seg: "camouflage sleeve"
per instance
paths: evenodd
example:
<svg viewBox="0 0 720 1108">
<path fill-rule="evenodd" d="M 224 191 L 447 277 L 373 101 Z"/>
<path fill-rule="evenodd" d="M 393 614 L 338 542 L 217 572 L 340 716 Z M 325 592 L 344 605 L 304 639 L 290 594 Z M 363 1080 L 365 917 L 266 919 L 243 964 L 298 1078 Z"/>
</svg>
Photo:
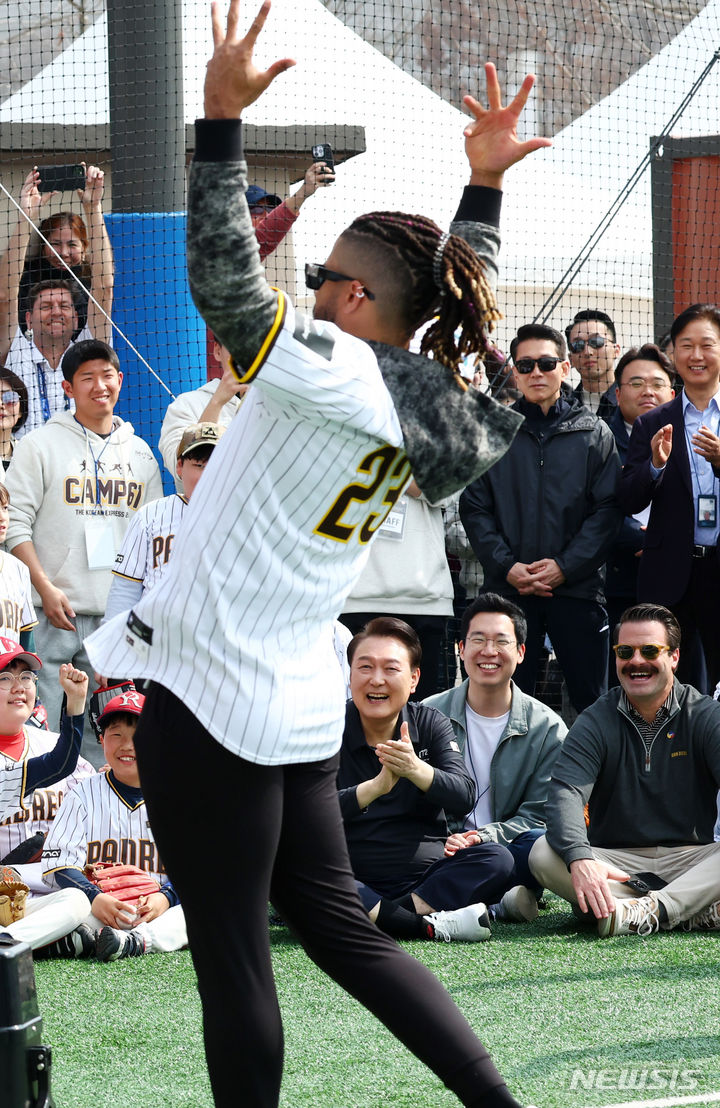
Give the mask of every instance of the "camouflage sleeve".
<svg viewBox="0 0 720 1108">
<path fill-rule="evenodd" d="M 502 193 L 498 190 L 482 186 L 466 186 L 454 220 L 449 228 L 451 232 L 466 240 L 475 252 L 485 264 L 488 280 L 494 290 L 497 286 L 497 262 L 500 246 L 499 222 Z"/>
<path fill-rule="evenodd" d="M 253 379 L 273 345 L 284 319 L 286 301 L 284 293 L 272 290 L 266 280 L 245 196 L 247 185 L 247 167 L 241 157 L 238 121 L 219 121 L 227 127 L 217 127 L 218 121 L 199 121 L 197 125 L 197 147 L 189 181 L 187 247 L 189 281 L 194 301 L 203 319 L 232 354 L 238 377 L 246 383 Z"/>
</svg>

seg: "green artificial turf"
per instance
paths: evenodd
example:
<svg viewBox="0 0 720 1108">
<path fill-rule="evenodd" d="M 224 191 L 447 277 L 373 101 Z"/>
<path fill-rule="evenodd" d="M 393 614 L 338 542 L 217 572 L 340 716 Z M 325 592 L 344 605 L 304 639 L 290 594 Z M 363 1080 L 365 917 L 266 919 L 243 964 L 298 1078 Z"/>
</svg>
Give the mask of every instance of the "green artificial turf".
<svg viewBox="0 0 720 1108">
<path fill-rule="evenodd" d="M 494 925 L 492 941 L 481 944 L 408 943 L 405 947 L 437 973 L 487 1046 L 521 1102 L 545 1108 L 582 1108 L 720 1092 L 720 933 L 663 934 L 644 940 L 631 936 L 600 941 L 574 923 L 560 900 L 549 897 L 550 908 L 532 925 Z M 53 1087 L 57 1108 L 211 1108 L 200 1035 L 200 1010 L 190 956 L 183 952 L 122 961 L 111 965 L 83 962 L 39 962 L 35 970 L 45 1041 L 53 1047 Z M 370 1015 L 319 972 L 283 928 L 272 928 L 273 956 L 286 1034 L 286 1065 L 281 1104 L 286 1108 L 448 1108 L 458 1101 Z"/>
</svg>

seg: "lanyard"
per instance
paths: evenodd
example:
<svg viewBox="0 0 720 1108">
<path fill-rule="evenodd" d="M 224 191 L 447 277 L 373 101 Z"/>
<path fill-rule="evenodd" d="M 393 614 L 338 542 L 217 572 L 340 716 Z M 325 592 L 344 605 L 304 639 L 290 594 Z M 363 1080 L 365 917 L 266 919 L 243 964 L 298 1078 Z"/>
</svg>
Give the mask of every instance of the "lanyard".
<svg viewBox="0 0 720 1108">
<path fill-rule="evenodd" d="M 97 514 L 105 514 L 99 506 L 99 494 L 98 489 L 100 466 L 101 459 L 108 445 L 112 433 L 105 439 L 100 453 L 96 456 L 85 426 L 74 417 L 79 424 L 83 429 L 85 435 L 86 447 L 89 451 L 93 461 L 95 478 L 94 495 L 94 503 Z"/>
<path fill-rule="evenodd" d="M 41 403 L 43 422 L 47 422 L 50 418 L 52 414 L 50 407 L 47 386 L 47 380 L 45 370 L 42 362 L 36 362 L 36 373 Z M 63 409 L 69 410 L 69 398 L 65 394 Z"/>
</svg>

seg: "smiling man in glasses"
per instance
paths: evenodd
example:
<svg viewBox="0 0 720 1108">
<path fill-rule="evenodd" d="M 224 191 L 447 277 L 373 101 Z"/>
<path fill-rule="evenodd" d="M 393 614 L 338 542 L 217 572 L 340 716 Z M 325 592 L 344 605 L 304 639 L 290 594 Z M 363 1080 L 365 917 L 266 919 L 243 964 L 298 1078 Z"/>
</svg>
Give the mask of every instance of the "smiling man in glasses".
<svg viewBox="0 0 720 1108">
<path fill-rule="evenodd" d="M 720 930 L 720 843 L 713 842 L 717 792 L 720 785 L 720 704 L 674 679 L 680 652 L 680 626 L 670 611 L 658 605 L 641 604 L 625 610 L 616 629 L 616 663 L 619 685 L 575 720 L 554 768 L 546 810 L 547 835 L 531 849 L 530 868 L 540 882 L 576 906 L 576 911 L 597 924 L 600 937 L 628 934 L 649 935 L 662 929 Z"/>
<path fill-rule="evenodd" d="M 614 364 L 620 352 L 620 346 L 617 342 L 615 325 L 609 315 L 597 309 L 587 309 L 577 313 L 565 333 L 567 339 L 571 366 L 580 374 L 581 381 L 574 391 L 574 395 L 602 419 L 609 419 L 617 404 L 615 389 Z"/>
<path fill-rule="evenodd" d="M 569 370 L 563 335 L 542 324 L 521 326 L 511 345 L 515 382 L 523 397 L 512 408 L 525 417 L 519 433 L 505 456 L 465 490 L 460 499 L 460 517 L 473 547 L 485 570 L 485 588 L 511 599 L 524 611 L 528 625 L 525 659 L 514 678 L 522 691 L 532 695 L 545 633 L 549 635 L 565 677 L 572 704 L 579 713 L 607 690 L 609 631 L 603 596 L 604 561 L 623 517 L 613 495 L 621 466 L 610 428 L 561 388 Z"/>
</svg>

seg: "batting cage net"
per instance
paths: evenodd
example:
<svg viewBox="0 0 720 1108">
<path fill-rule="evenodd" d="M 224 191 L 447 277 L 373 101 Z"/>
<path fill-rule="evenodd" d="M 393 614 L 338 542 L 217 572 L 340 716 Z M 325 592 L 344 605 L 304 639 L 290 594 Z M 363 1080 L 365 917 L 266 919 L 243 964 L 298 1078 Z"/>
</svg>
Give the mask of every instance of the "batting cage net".
<svg viewBox="0 0 720 1108">
<path fill-rule="evenodd" d="M 497 390 L 510 339 L 519 325 L 539 319 L 563 331 L 578 310 L 599 309 L 612 317 L 620 350 L 662 338 L 677 310 L 695 301 L 717 301 L 719 203 L 720 0 L 600 0 L 487 0 L 482 5 L 460 0 L 275 0 L 256 53 L 261 66 L 290 55 L 296 62 L 247 113 L 244 140 L 253 188 L 250 197 L 268 275 L 305 307 L 313 303 L 304 283 L 304 262 L 324 262 L 338 233 L 362 211 L 389 209 L 423 212 L 447 227 L 469 174 L 463 150 L 464 94 L 485 100 L 484 62 L 494 60 L 506 98 L 531 71 L 538 79 L 521 122 L 521 137 L 544 135 L 554 140 L 506 175 L 498 301 L 504 317 L 496 327 L 497 361 L 484 375 Z M 163 416 L 171 398 L 221 373 L 212 342 L 189 297 L 184 260 L 186 169 L 194 150 L 193 120 L 202 113 L 202 83 L 211 45 L 209 6 L 196 0 L 25 0 L 1 5 L 2 79 L 0 83 L 0 301 L 11 304 L 2 338 L 4 364 L 34 373 L 32 285 L 58 275 L 70 281 L 77 318 L 73 338 L 87 328 L 112 341 L 126 375 L 118 410 L 156 450 Z M 332 162 L 336 172 L 332 186 L 311 167 Z M 247 0 L 242 14 L 248 26 L 260 4 Z"/>
</svg>

